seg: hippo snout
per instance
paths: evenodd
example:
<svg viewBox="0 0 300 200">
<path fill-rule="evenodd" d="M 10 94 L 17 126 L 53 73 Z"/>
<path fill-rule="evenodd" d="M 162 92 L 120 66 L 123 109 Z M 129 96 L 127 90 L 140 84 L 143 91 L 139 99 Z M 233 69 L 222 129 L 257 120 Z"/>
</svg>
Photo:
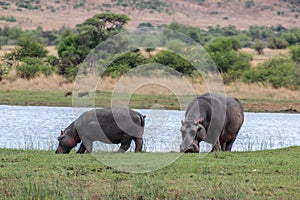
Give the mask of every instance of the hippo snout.
<svg viewBox="0 0 300 200">
<path fill-rule="evenodd" d="M 193 143 L 186 148 L 184 148 L 181 144 L 180 148 L 180 152 L 189 153 L 199 153 L 199 148 L 198 141 L 196 140 L 194 140 Z"/>
</svg>

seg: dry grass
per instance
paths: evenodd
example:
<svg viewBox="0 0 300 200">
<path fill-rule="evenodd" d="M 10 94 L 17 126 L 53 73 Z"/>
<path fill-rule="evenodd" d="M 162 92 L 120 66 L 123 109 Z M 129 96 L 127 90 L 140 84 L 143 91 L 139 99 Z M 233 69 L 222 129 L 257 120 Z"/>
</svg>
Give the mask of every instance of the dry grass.
<svg viewBox="0 0 300 200">
<path fill-rule="evenodd" d="M 266 48 L 263 50 L 264 54 L 262 55 L 258 55 L 256 51 L 254 49 L 248 48 L 244 48 L 240 51 L 251 54 L 255 57 L 253 57 L 253 61 L 251 63 L 254 67 L 258 65 L 259 64 L 263 63 L 265 61 L 274 57 L 281 56 L 287 56 L 289 51 L 288 49 L 281 49 L 275 50 L 267 48 Z"/>
<path fill-rule="evenodd" d="M 6 54 L 11 52 L 16 48 L 18 47 L 14 45 L 3 45 L 5 46 L 1 46 L 0 51 L 0 57 L 4 56 Z M 47 50 L 49 51 L 49 55 L 57 56 L 57 50 L 55 46 L 47 46 Z"/>
<path fill-rule="evenodd" d="M 208 88 L 206 84 L 198 82 L 196 83 L 190 79 L 174 77 L 155 77 L 151 78 L 143 77 L 124 77 L 120 79 L 116 79 L 109 77 L 101 79 L 96 86 L 96 82 L 89 82 L 84 86 L 80 86 L 86 90 L 92 90 L 96 87 L 98 91 L 113 91 L 119 93 L 132 93 L 146 95 L 192 95 L 201 94 L 207 92 Z M 275 89 L 269 86 L 264 86 L 257 84 L 248 84 L 237 82 L 232 84 L 224 86 L 226 94 L 243 99 L 255 99 L 278 100 L 300 100 L 300 91 L 294 91 L 284 88 Z M 41 76 L 30 80 L 18 79 L 12 82 L 6 80 L 1 82 L 0 89 L 4 91 L 19 91 L 23 90 L 32 91 L 62 91 L 73 90 L 76 83 L 67 83 L 63 77 L 56 75 L 48 77 Z"/>
<path fill-rule="evenodd" d="M 125 76 L 119 79 L 114 79 L 110 77 L 107 77 L 98 82 L 97 90 L 104 91 L 113 91 L 119 93 L 129 93 L 127 92 L 145 95 L 174 95 L 172 94 L 181 95 L 188 95 L 195 94 L 207 91 L 205 84 L 202 84 L 194 88 L 189 79 L 171 76 L 165 77 L 140 77 L 142 76 L 132 77 Z"/>
<path fill-rule="evenodd" d="M 270 86 L 264 86 L 257 84 L 247 84 L 239 82 L 238 83 L 234 83 L 227 86 L 225 86 L 226 94 L 237 97 L 237 98 L 246 99 L 260 99 L 273 100 L 300 100 L 300 91 L 298 90 L 296 91 L 284 88 L 281 88 L 275 89 Z"/>
<path fill-rule="evenodd" d="M 58 75 L 53 75 L 49 77 L 41 76 L 28 80 L 19 78 L 13 81 L 3 80 L 0 84 L 0 89 L 4 91 L 24 91 L 22 90 L 29 91 L 60 91 L 73 90 L 73 83 L 67 83 L 65 79 L 62 77 Z"/>
</svg>

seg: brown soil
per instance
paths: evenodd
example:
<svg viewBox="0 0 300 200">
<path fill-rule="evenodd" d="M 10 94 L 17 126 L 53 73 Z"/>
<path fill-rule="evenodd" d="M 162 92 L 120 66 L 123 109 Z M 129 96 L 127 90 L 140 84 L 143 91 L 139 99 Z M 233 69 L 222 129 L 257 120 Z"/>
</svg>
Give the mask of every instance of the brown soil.
<svg viewBox="0 0 300 200">
<path fill-rule="evenodd" d="M 247 9 L 244 0 L 224 1 L 206 0 L 201 6 L 197 1 L 187 0 L 176 1 L 170 0 L 163 0 L 168 5 L 161 7 L 161 11 L 145 9 L 140 9 L 129 7 L 118 6 L 110 0 L 105 0 L 99 1 L 93 0 L 85 1 L 84 6 L 75 8 L 79 1 L 69 0 L 65 0 L 57 1 L 53 0 L 47 1 L 40 1 L 38 9 L 33 10 L 17 7 L 16 4 L 17 0 L 9 0 L 10 5 L 0 7 L 0 17 L 8 17 L 12 16 L 16 18 L 17 22 L 7 22 L 4 20 L 0 20 L 0 27 L 7 23 L 10 26 L 19 26 L 25 29 L 34 29 L 40 26 L 45 30 L 59 29 L 63 27 L 73 27 L 96 14 L 109 10 L 113 12 L 126 14 L 132 19 L 128 24 L 129 29 L 135 28 L 141 23 L 148 22 L 153 25 L 168 24 L 175 21 L 187 25 L 202 28 L 219 25 L 223 27 L 230 24 L 234 25 L 239 29 L 248 29 L 250 25 L 269 26 L 275 26 L 280 24 L 287 28 L 292 27 L 299 27 L 300 20 L 295 17 L 297 13 L 291 12 L 288 4 L 282 1 L 266 0 L 255 0 L 255 5 Z M 279 12 L 284 13 L 284 15 L 278 15 Z M 106 7 L 103 5 L 110 5 L 110 7 Z M 34 5 L 34 1 L 29 1 Z"/>
<path fill-rule="evenodd" d="M 289 103 L 283 102 L 282 103 L 266 102 L 261 103 L 255 102 L 243 102 L 243 106 L 245 111 L 252 112 L 258 112 L 256 111 L 263 112 L 279 112 L 296 113 L 300 113 L 300 102 Z"/>
</svg>

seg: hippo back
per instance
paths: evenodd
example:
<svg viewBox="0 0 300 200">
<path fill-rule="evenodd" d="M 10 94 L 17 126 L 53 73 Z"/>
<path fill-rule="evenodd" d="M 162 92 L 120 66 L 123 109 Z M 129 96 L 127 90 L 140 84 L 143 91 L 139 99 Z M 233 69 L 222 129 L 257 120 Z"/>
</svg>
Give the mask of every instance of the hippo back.
<svg viewBox="0 0 300 200">
<path fill-rule="evenodd" d="M 84 113 L 75 121 L 75 125 L 79 135 L 81 139 L 85 138 L 86 140 L 99 141 L 111 144 L 112 143 L 120 143 L 121 137 L 125 134 L 130 135 L 134 137 L 142 137 L 144 126 L 144 117 L 139 113 L 129 109 L 123 108 L 106 108 L 102 109 L 96 109 L 88 111 Z"/>
</svg>

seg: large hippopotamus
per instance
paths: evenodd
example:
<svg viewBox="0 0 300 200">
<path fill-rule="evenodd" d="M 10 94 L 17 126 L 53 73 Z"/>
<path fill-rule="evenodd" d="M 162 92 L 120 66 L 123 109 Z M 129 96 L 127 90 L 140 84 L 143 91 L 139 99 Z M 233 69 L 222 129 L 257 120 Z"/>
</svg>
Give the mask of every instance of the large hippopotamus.
<svg viewBox="0 0 300 200">
<path fill-rule="evenodd" d="M 232 146 L 244 121 L 244 115 L 242 106 L 239 100 L 236 98 L 215 93 L 206 93 L 193 99 L 189 104 L 185 113 L 185 118 L 182 122 L 181 130 L 182 136 L 182 143 L 180 146 L 180 152 L 199 152 L 199 145 L 200 141 L 204 141 L 209 143 L 213 145 L 212 151 L 231 151 Z"/>
<path fill-rule="evenodd" d="M 105 108 L 103 109 L 94 109 L 83 113 L 63 131 L 61 131 L 61 134 L 58 138 L 59 144 L 56 153 L 69 153 L 73 147 L 82 141 L 77 153 L 92 152 L 92 145 L 93 141 L 99 141 L 110 144 L 117 144 L 122 143 L 118 151 L 119 152 L 124 152 L 128 150 L 133 139 L 135 143 L 135 152 L 141 151 L 143 143 L 143 136 L 145 121 L 145 116 L 137 112 L 130 109 L 124 108 Z"/>
</svg>

